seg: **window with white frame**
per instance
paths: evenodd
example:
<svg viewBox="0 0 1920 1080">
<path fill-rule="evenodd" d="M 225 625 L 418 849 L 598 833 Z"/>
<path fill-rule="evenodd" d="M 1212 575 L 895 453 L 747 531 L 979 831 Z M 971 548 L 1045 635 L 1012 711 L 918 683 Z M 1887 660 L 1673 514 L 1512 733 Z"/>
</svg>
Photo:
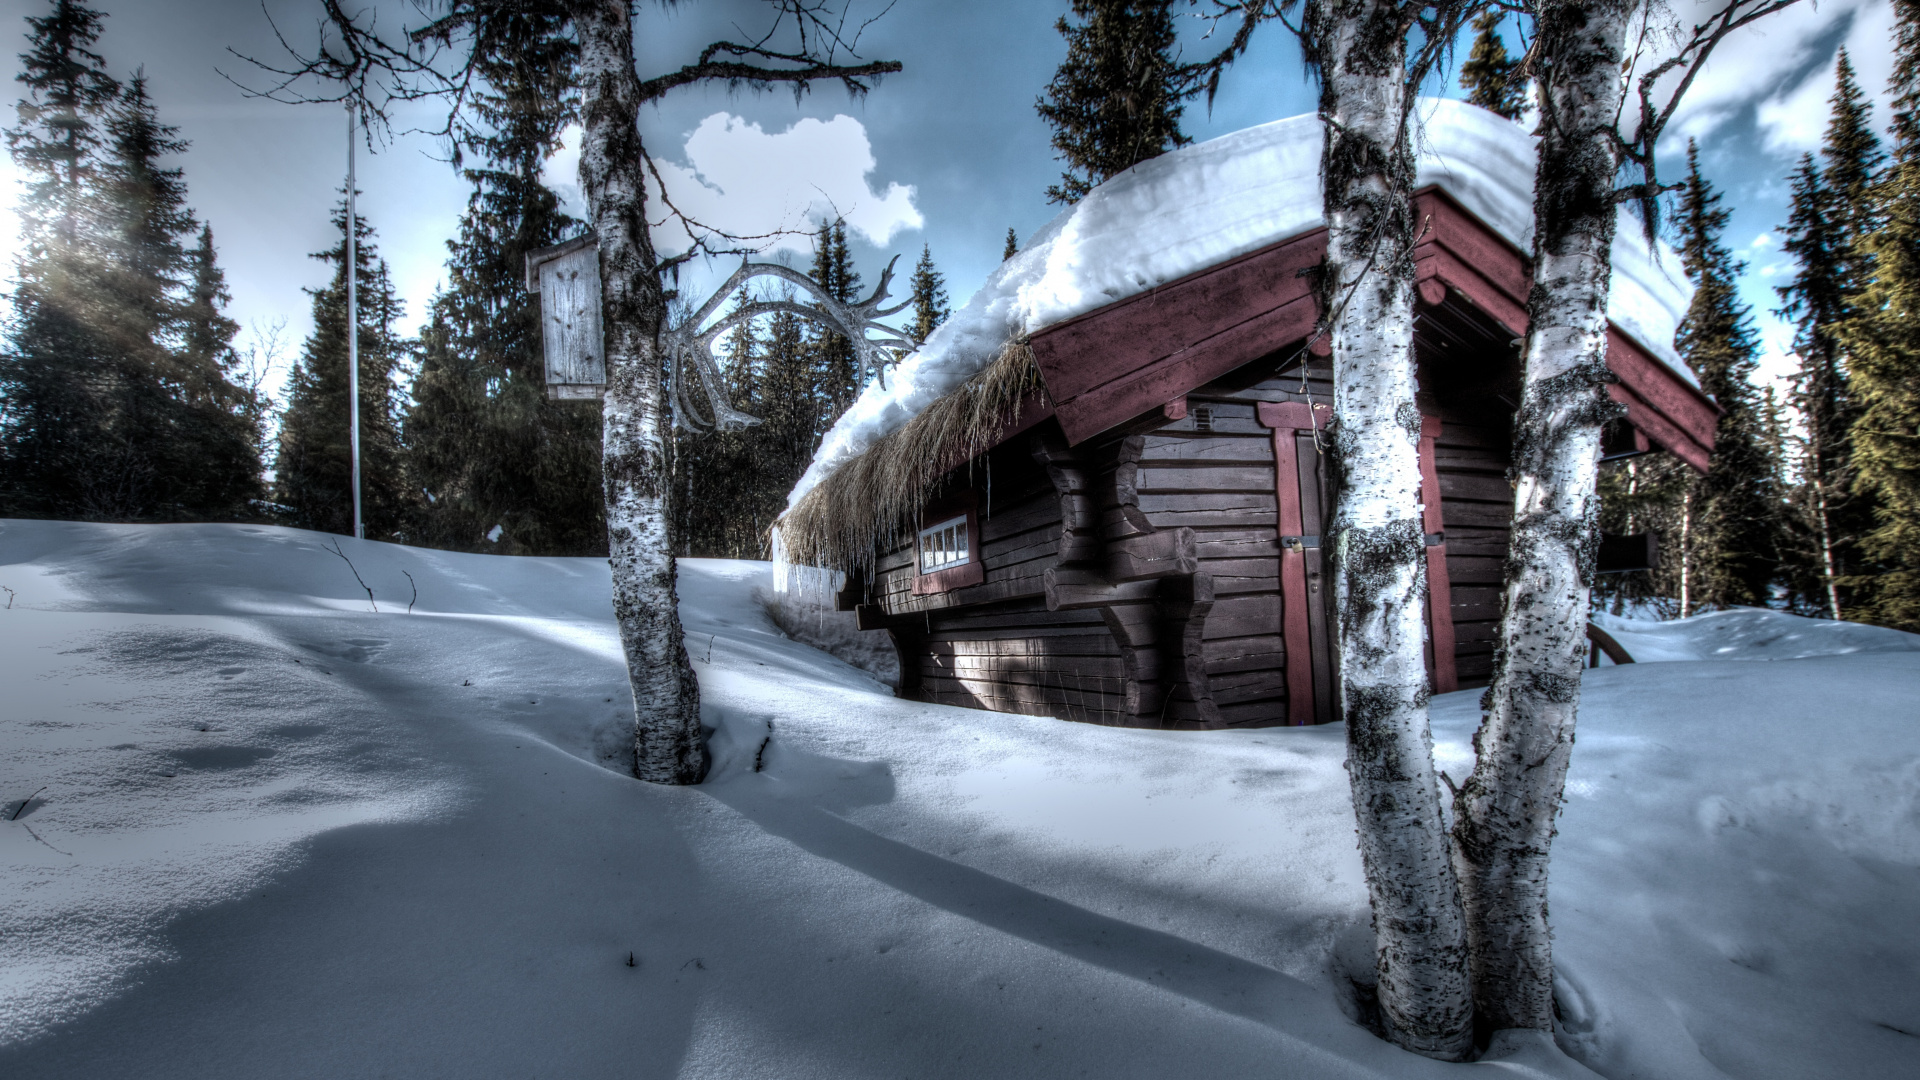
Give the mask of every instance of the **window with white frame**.
<svg viewBox="0 0 1920 1080">
<path fill-rule="evenodd" d="M 970 557 L 968 517 L 964 514 L 935 524 L 919 532 L 920 573 L 924 575 L 968 563 Z"/>
</svg>

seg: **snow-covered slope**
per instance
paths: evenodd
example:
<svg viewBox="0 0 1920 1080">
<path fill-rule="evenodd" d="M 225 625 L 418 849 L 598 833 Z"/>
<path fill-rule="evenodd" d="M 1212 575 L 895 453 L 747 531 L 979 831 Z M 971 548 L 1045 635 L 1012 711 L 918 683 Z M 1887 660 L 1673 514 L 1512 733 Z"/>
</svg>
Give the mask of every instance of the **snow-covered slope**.
<svg viewBox="0 0 1920 1080">
<path fill-rule="evenodd" d="M 1349 976 L 1367 973 L 1367 916 L 1336 727 L 1186 734 L 1120 730 L 900 702 L 859 671 L 781 636 L 752 594 L 770 581 L 765 563 L 683 562 L 682 611 L 715 733 L 716 773 L 699 789 L 656 789 L 600 764 L 621 742 L 625 695 L 604 563 L 445 554 L 340 540 L 376 596 L 377 614 L 326 537 L 292 530 L 218 526 L 122 527 L 0 521 L 0 681 L 0 817 L 32 795 L 18 821 L 0 822 L 0 1075 L 40 1078 L 411 1077 L 1440 1077 L 1464 1072 L 1391 1050 L 1342 1013 Z M 1642 664 L 1590 672 L 1555 868 L 1554 906 L 1567 1048 L 1608 1077 L 1905 1077 L 1920 1071 L 1920 823 L 1920 655 L 1905 650 L 1753 663 Z M 1472 1076 L 1588 1076 L 1551 1045 L 1532 1043 L 1468 1070 Z M 1436 699 L 1441 765 L 1462 775 L 1477 691 Z"/>
<path fill-rule="evenodd" d="M 871 385 L 830 431 L 788 500 L 791 505 L 837 467 L 981 370 L 1008 341 L 1320 226 L 1322 218 L 1319 172 L 1322 137 L 1318 116 L 1305 115 L 1250 128 L 1148 160 L 1110 179 L 1055 217 L 990 277 L 981 289 L 889 376 L 887 386 Z M 1531 248 L 1535 143 L 1521 126 L 1463 102 L 1426 98 L 1419 109 L 1421 139 L 1417 184 L 1438 184 L 1522 251 Z M 1624 216 L 1615 240 L 1609 318 L 1689 382 L 1697 383 L 1671 343 L 1692 293 L 1677 260 L 1664 244 L 1650 251 L 1636 221 Z"/>
<path fill-rule="evenodd" d="M 1666 621 L 1617 617 L 1603 613 L 1594 615 L 1594 622 L 1610 633 L 1636 662 L 1723 660 L 1781 660 L 1860 653 L 1920 651 L 1920 636 L 1871 625 L 1802 617 L 1778 611 L 1752 608 L 1737 608 Z"/>
</svg>

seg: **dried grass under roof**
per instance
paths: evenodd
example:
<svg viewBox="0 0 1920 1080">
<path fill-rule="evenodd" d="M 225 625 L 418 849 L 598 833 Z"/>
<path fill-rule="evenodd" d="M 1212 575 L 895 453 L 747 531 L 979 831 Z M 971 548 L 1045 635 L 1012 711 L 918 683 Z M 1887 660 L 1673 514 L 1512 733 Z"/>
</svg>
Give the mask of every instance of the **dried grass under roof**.
<svg viewBox="0 0 1920 1080">
<path fill-rule="evenodd" d="M 911 531 L 933 486 L 952 469 L 990 448 L 1008 424 L 1017 421 L 1023 397 L 1031 390 L 1045 390 L 1026 341 L 1009 342 L 993 362 L 954 391 L 937 400 L 897 430 L 876 440 L 866 451 L 828 475 L 781 518 L 779 525 L 785 558 L 795 564 L 836 568 L 870 568 L 882 543 L 890 548 Z"/>
</svg>

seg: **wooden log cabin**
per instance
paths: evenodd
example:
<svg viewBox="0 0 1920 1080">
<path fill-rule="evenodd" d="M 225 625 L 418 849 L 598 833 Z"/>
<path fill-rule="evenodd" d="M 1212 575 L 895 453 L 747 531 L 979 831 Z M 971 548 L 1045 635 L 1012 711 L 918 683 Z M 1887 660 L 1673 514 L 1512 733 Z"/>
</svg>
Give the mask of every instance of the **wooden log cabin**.
<svg viewBox="0 0 1920 1080">
<path fill-rule="evenodd" d="M 1318 310 L 1305 274 L 1324 255 L 1325 229 L 1314 228 L 1032 333 L 945 402 L 972 396 L 977 435 L 958 449 L 950 438 L 914 483 L 918 514 L 871 532 L 836 552 L 848 574 L 837 603 L 856 612 L 860 628 L 887 630 L 901 658 L 902 697 L 1120 726 L 1183 729 L 1318 723 L 1337 719 L 1328 581 L 1320 544 L 1339 494 L 1330 467 L 1331 364 L 1312 337 Z M 1438 185 L 1415 198 L 1426 231 L 1418 246 L 1416 350 L 1429 594 L 1429 668 L 1436 693 L 1484 685 L 1490 676 L 1512 504 L 1506 472 L 1530 277 L 1523 253 Z M 1704 469 L 1718 410 L 1680 370 L 1615 325 L 1608 354 L 1626 416 L 1606 433 L 1609 456 L 1664 450 Z M 842 468 L 790 511 L 782 533 L 820 531 L 861 468 Z"/>
</svg>

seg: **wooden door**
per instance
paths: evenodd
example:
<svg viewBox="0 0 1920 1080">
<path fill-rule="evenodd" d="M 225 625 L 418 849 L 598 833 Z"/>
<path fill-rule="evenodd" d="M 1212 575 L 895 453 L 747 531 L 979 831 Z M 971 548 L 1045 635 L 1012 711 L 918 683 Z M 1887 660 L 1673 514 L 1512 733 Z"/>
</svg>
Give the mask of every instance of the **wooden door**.
<svg viewBox="0 0 1920 1080">
<path fill-rule="evenodd" d="M 1331 582 L 1326 573 L 1323 537 L 1332 513 L 1332 495 L 1321 449 L 1331 416 L 1330 406 L 1264 402 L 1258 406 L 1259 422 L 1273 430 L 1282 609 L 1289 724 L 1325 723 L 1338 719 L 1329 619 Z M 1447 693 L 1458 689 L 1442 504 L 1435 449 L 1442 425 L 1437 417 L 1424 417 L 1419 448 L 1422 514 L 1428 582 L 1427 655 L 1434 693 Z"/>
<path fill-rule="evenodd" d="M 1260 422 L 1273 430 L 1282 623 L 1287 685 L 1287 723 L 1297 725 L 1328 722 L 1338 718 L 1329 631 L 1328 580 L 1321 537 L 1331 511 L 1322 444 L 1331 414 L 1331 406 L 1289 402 L 1262 402 L 1257 409 Z"/>
</svg>

